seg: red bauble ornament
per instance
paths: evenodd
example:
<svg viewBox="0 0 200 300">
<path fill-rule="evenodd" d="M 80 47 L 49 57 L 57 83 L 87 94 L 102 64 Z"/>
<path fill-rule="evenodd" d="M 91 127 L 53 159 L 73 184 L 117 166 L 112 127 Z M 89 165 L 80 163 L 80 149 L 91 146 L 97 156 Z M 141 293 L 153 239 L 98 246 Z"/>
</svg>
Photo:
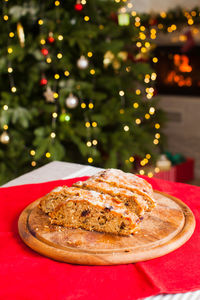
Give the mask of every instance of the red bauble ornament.
<svg viewBox="0 0 200 300">
<path fill-rule="evenodd" d="M 76 3 L 74 6 L 75 10 L 77 11 L 81 11 L 83 9 L 83 5 L 80 3 Z"/>
<path fill-rule="evenodd" d="M 55 37 L 49 36 L 47 39 L 49 43 L 54 43 L 55 39 L 53 38 Z"/>
<path fill-rule="evenodd" d="M 45 85 L 46 85 L 48 81 L 47 80 L 46 78 L 41 78 L 40 83 L 40 85 L 44 86 Z"/>
<path fill-rule="evenodd" d="M 41 52 L 44 56 L 47 56 L 49 52 L 47 48 L 43 48 L 42 47 Z"/>
</svg>

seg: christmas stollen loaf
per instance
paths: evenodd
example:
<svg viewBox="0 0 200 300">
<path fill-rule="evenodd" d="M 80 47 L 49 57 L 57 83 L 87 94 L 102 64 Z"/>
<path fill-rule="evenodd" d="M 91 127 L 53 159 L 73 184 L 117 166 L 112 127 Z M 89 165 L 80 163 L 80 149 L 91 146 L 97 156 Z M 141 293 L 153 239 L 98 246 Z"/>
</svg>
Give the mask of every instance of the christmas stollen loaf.
<svg viewBox="0 0 200 300">
<path fill-rule="evenodd" d="M 63 186 L 55 189 L 41 199 L 39 206 L 42 211 L 50 216 L 51 223 L 54 224 L 72 228 L 80 228 L 92 231 L 93 230 L 101 232 L 105 232 L 122 235 L 129 235 L 138 229 L 138 226 L 142 218 L 146 211 L 151 211 L 155 205 L 155 202 L 152 197 L 153 193 L 151 185 L 144 180 L 130 173 L 125 173 L 122 171 L 114 169 L 109 169 L 98 173 L 87 180 L 83 182 L 77 182 L 71 187 Z"/>
</svg>

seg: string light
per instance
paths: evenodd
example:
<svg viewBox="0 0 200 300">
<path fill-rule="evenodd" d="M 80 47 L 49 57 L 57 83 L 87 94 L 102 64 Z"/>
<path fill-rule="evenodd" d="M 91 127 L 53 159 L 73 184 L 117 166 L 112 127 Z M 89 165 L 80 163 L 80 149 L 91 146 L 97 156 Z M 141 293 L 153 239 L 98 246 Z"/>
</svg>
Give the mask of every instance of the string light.
<svg viewBox="0 0 200 300">
<path fill-rule="evenodd" d="M 139 106 L 139 105 L 136 101 L 134 104 L 133 102 L 133 106 L 136 110 Z"/>
<path fill-rule="evenodd" d="M 64 73 L 64 74 L 67 78 L 70 74 L 70 73 L 67 69 Z"/>
<path fill-rule="evenodd" d="M 147 174 L 149 178 L 153 177 L 153 173 L 152 172 L 148 172 L 148 174 Z"/>
<path fill-rule="evenodd" d="M 51 132 L 50 137 L 54 139 L 56 137 L 56 133 L 55 132 Z"/>
<path fill-rule="evenodd" d="M 93 162 L 93 158 L 91 157 L 88 158 L 88 163 L 92 163 Z"/>
<path fill-rule="evenodd" d="M 159 129 L 160 128 L 160 124 L 158 123 L 156 123 L 155 126 L 156 129 Z"/>
<path fill-rule="evenodd" d="M 124 96 L 124 94 L 125 94 L 123 90 L 120 90 L 119 93 L 120 96 Z"/>
<path fill-rule="evenodd" d="M 97 127 L 97 122 L 92 122 L 92 126 L 95 127 Z"/>
<path fill-rule="evenodd" d="M 35 155 L 35 150 L 30 150 L 30 155 L 33 156 Z"/>
<path fill-rule="evenodd" d="M 129 131 L 129 126 L 125 125 L 124 127 L 124 131 L 127 131 L 125 132 Z"/>
<path fill-rule="evenodd" d="M 193 25 L 194 23 L 193 19 L 191 17 L 189 20 L 188 18 L 188 23 L 189 25 Z"/>
<path fill-rule="evenodd" d="M 3 108 L 3 110 L 7 111 L 8 109 L 8 105 L 4 105 Z"/>
<path fill-rule="evenodd" d="M 141 124 L 141 121 L 138 117 L 135 121 L 135 122 L 137 125 Z"/>
<path fill-rule="evenodd" d="M 13 72 L 13 68 L 12 67 L 8 67 L 8 73 L 12 73 Z"/>
<path fill-rule="evenodd" d="M 95 70 L 93 69 L 91 69 L 90 72 L 91 75 L 94 75 L 95 74 Z"/>
<path fill-rule="evenodd" d="M 35 167 L 36 165 L 36 161 L 32 161 L 31 164 L 31 166 Z"/>
<path fill-rule="evenodd" d="M 10 38 L 13 38 L 15 34 L 12 32 L 10 32 L 9 35 Z"/>
<path fill-rule="evenodd" d="M 45 156 L 48 158 L 52 157 L 51 156 L 50 152 L 46 152 Z"/>
<path fill-rule="evenodd" d="M 144 175 L 145 174 L 144 170 L 141 169 L 139 172 L 140 175 Z"/>
<path fill-rule="evenodd" d="M 137 94 L 135 95 L 140 95 L 141 94 L 141 90 L 140 89 L 136 89 L 135 93 Z"/>
<path fill-rule="evenodd" d="M 92 57 L 93 55 L 93 53 L 92 52 L 88 52 L 87 55 L 88 57 Z"/>
<path fill-rule="evenodd" d="M 90 109 L 93 109 L 94 107 L 93 103 L 89 103 L 88 106 Z"/>
<path fill-rule="evenodd" d="M 136 11 L 132 11 L 131 14 L 134 18 L 137 14 Z"/>
<path fill-rule="evenodd" d="M 41 39 L 40 42 L 41 45 L 47 44 L 46 43 L 45 39 Z"/>
<path fill-rule="evenodd" d="M 81 108 L 85 109 L 86 108 L 86 104 L 84 103 L 85 102 L 81 103 Z"/>
<path fill-rule="evenodd" d="M 61 59 L 63 55 L 61 54 L 63 53 L 58 53 L 57 56 L 58 59 Z"/>
<path fill-rule="evenodd" d="M 56 92 L 55 91 L 53 95 L 56 100 L 59 96 L 60 95 Z"/>
<path fill-rule="evenodd" d="M 89 16 L 85 16 L 84 19 L 87 23 L 90 19 Z"/>
<path fill-rule="evenodd" d="M 58 116 L 59 115 L 55 112 L 53 112 L 52 115 L 53 118 L 57 118 Z M 55 97 L 54 96 L 54 98 L 55 98 Z"/>
<path fill-rule="evenodd" d="M 154 107 L 150 107 L 149 112 L 149 114 L 153 115 L 155 112 L 155 108 Z"/>
<path fill-rule="evenodd" d="M 132 156 L 128 158 L 130 159 L 129 160 L 130 162 L 134 162 L 134 157 Z"/>
<path fill-rule="evenodd" d="M 160 171 L 161 170 L 157 167 L 154 169 L 155 173 L 159 173 Z"/>
<path fill-rule="evenodd" d="M 49 56 L 46 60 L 47 63 L 51 63 L 52 61 L 52 60 Z"/>
<path fill-rule="evenodd" d="M 151 80 L 156 80 L 157 75 L 154 71 L 151 75 Z"/>
<path fill-rule="evenodd" d="M 156 133 L 155 136 L 156 139 L 159 139 L 160 138 L 160 134 L 158 133 Z"/>
<path fill-rule="evenodd" d="M 167 15 L 164 11 L 160 13 L 161 18 L 166 18 Z"/>
<path fill-rule="evenodd" d="M 3 18 L 5 21 L 8 21 L 8 17 L 9 19 L 8 15 L 4 15 Z"/>
<path fill-rule="evenodd" d="M 8 130 L 8 125 L 6 124 L 4 124 L 3 128 L 4 130 Z"/>
<path fill-rule="evenodd" d="M 158 58 L 157 57 L 153 57 L 152 61 L 155 63 L 159 62 L 158 61 Z"/>
<path fill-rule="evenodd" d="M 93 144 L 89 141 L 86 143 L 87 147 L 91 147 L 92 145 Z"/>
<path fill-rule="evenodd" d="M 59 6 L 60 4 L 60 2 L 58 0 L 54 2 L 55 6 Z"/>
<path fill-rule="evenodd" d="M 10 55 L 13 51 L 13 50 L 10 46 L 7 50 Z"/>
<path fill-rule="evenodd" d="M 142 45 L 142 43 L 141 42 L 137 42 L 136 45 L 139 49 Z"/>
<path fill-rule="evenodd" d="M 85 124 L 85 127 L 88 128 L 90 127 L 90 122 L 87 121 Z"/>
<path fill-rule="evenodd" d="M 146 158 L 149 160 L 151 157 L 151 155 L 150 154 L 146 154 Z"/>
<path fill-rule="evenodd" d="M 153 143 L 156 145 L 160 142 L 159 141 L 158 139 L 154 139 Z"/>
<path fill-rule="evenodd" d="M 60 77 L 60 75 L 56 73 L 54 76 L 54 77 L 57 81 Z"/>
<path fill-rule="evenodd" d="M 11 92 L 14 93 L 17 91 L 16 87 L 14 86 L 11 88 Z"/>
<path fill-rule="evenodd" d="M 38 23 L 40 26 L 44 24 L 42 23 L 44 23 L 42 19 L 40 19 L 39 18 Z"/>
<path fill-rule="evenodd" d="M 98 143 L 98 141 L 97 140 L 93 140 L 92 142 L 95 147 Z"/>
<path fill-rule="evenodd" d="M 62 35 L 58 35 L 58 39 L 59 41 L 63 40 L 63 36 Z"/>
<path fill-rule="evenodd" d="M 150 115 L 148 113 L 146 114 L 145 115 L 145 119 L 150 119 Z"/>
</svg>

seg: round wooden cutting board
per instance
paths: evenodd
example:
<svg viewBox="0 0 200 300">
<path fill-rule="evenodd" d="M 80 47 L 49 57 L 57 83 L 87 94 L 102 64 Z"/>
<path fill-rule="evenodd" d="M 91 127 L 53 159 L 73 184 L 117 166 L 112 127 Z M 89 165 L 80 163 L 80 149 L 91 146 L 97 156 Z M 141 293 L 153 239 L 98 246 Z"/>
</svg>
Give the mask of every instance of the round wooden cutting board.
<svg viewBox="0 0 200 300">
<path fill-rule="evenodd" d="M 80 229 L 69 229 L 50 224 L 48 216 L 43 213 L 37 206 L 40 200 L 34 202 L 24 209 L 20 216 L 18 224 L 19 233 L 23 241 L 31 248 L 39 253 L 52 259 L 68 263 L 88 265 L 108 265 L 132 263 L 152 259 L 164 255 L 178 248 L 186 242 L 191 236 L 195 227 L 195 219 L 191 211 L 181 200 L 163 193 L 155 191 L 154 194 L 157 204 L 156 208 L 151 212 L 146 214 L 137 233 L 128 237 L 88 231 Z"/>
</svg>

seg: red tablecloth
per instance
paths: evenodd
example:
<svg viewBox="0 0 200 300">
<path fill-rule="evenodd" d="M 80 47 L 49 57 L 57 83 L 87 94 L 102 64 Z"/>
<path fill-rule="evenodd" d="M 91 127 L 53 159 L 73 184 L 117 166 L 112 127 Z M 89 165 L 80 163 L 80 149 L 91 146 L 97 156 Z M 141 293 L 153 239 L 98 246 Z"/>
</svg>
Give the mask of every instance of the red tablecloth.
<svg viewBox="0 0 200 300">
<path fill-rule="evenodd" d="M 188 242 L 178 249 L 171 253 L 159 258 L 144 262 L 126 265 L 108 266 L 88 266 L 72 265 L 54 261 L 48 258 L 42 256 L 33 251 L 22 242 L 18 234 L 17 227 L 18 218 L 22 210 L 30 203 L 50 191 L 53 187 L 65 184 L 70 185 L 81 178 L 77 179 L 56 181 L 39 184 L 27 185 L 5 188 L 0 188 L 0 209 L 1 213 L 0 222 L 0 299 L 11 300 L 41 300 L 62 300 L 91 299 L 100 300 L 120 299 L 133 300 L 152 295 L 163 293 L 173 293 L 190 291 L 200 289 L 200 188 L 193 186 L 177 183 L 173 183 L 155 179 L 148 179 L 155 189 L 163 191 L 179 198 L 187 204 L 192 210 L 196 218 L 197 223 L 195 232 Z"/>
</svg>

